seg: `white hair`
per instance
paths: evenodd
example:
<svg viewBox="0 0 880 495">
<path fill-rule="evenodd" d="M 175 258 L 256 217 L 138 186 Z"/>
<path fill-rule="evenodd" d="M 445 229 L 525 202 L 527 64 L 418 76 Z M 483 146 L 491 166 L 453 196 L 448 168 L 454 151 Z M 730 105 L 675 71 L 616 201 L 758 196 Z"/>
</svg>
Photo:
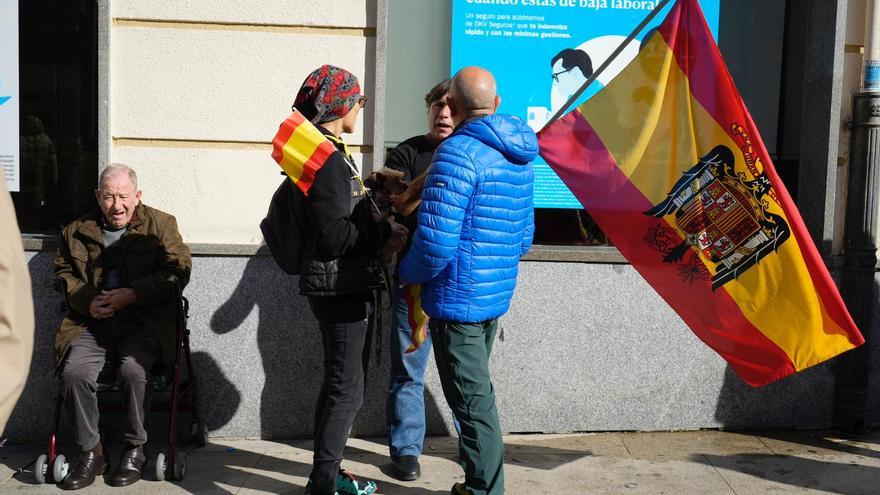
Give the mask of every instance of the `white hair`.
<svg viewBox="0 0 880 495">
<path fill-rule="evenodd" d="M 100 189 L 109 177 L 123 173 L 127 173 L 128 177 L 133 185 L 135 190 L 137 190 L 137 185 L 138 181 L 136 172 L 130 166 L 120 163 L 112 163 L 102 170 L 99 178 L 98 187 Z"/>
</svg>

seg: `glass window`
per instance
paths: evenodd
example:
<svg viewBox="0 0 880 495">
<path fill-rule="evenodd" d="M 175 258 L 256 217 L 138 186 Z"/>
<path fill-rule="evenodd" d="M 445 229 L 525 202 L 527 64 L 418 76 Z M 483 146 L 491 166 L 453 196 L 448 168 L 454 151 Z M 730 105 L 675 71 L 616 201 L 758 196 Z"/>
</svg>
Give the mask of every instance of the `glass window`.
<svg viewBox="0 0 880 495">
<path fill-rule="evenodd" d="M 719 44 L 730 71 L 753 117 L 779 173 L 792 193 L 796 193 L 800 125 L 797 116 L 800 106 L 803 48 L 805 36 L 803 10 L 784 0 L 720 0 Z M 386 126 L 385 130 L 386 148 L 391 148 L 405 139 L 426 132 L 423 96 L 434 84 L 449 75 L 452 14 L 452 2 L 431 0 L 388 0 Z M 589 212 L 582 209 L 536 208 L 535 244 L 583 246 L 610 245 L 609 241 L 590 217 Z M 515 65 L 516 57 L 509 54 L 486 53 L 486 57 L 508 56 Z M 504 111 L 504 87 L 498 89 L 503 101 L 500 111 Z M 754 77 L 756 68 L 760 68 L 761 77 Z"/>
<path fill-rule="evenodd" d="M 97 54 L 97 6 L 95 1 L 37 0 L 19 0 L 20 108 L 21 190 L 12 194 L 22 232 L 28 234 L 45 234 L 57 232 L 62 226 L 94 207 L 93 191 L 97 180 Z"/>
</svg>

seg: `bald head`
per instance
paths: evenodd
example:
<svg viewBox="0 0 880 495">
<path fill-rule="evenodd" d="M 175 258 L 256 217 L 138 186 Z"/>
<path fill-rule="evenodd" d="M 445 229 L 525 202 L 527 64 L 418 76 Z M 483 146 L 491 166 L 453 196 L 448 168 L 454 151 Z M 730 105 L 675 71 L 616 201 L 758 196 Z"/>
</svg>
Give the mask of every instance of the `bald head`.
<svg viewBox="0 0 880 495">
<path fill-rule="evenodd" d="M 497 97 L 495 80 L 492 74 L 485 69 L 475 66 L 470 66 L 462 69 L 456 73 L 451 82 L 449 95 L 452 101 L 453 118 L 457 123 L 473 115 L 493 114 L 500 103 L 500 99 Z"/>
</svg>

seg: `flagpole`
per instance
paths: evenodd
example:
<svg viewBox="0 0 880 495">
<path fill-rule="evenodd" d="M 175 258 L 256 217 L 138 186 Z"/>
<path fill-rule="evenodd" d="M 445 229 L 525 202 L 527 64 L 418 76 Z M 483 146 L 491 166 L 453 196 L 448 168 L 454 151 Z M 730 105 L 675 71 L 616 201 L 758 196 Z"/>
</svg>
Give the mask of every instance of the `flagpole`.
<svg viewBox="0 0 880 495">
<path fill-rule="evenodd" d="M 614 51 L 587 80 L 566 102 L 552 117 L 545 125 L 542 130 L 557 120 L 568 108 L 571 104 L 577 100 L 588 87 L 592 84 L 623 51 L 626 47 L 645 27 L 671 0 L 661 0 L 655 7 L 630 34 Z"/>
</svg>

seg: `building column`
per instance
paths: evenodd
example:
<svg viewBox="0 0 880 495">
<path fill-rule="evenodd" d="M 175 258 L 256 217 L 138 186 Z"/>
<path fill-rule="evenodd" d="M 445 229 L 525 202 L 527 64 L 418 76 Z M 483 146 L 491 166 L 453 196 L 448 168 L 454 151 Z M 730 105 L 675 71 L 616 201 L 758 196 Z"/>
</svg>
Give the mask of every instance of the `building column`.
<svg viewBox="0 0 880 495">
<path fill-rule="evenodd" d="M 866 41 L 862 92 L 853 96 L 853 126 L 850 146 L 849 173 L 846 207 L 844 245 L 844 267 L 841 284 L 842 295 L 855 322 L 865 338 L 865 344 L 841 356 L 835 369 L 836 385 L 833 423 L 835 427 L 851 431 L 864 431 L 869 425 L 869 398 L 873 333 L 872 323 L 877 255 L 878 194 L 877 189 L 880 184 L 880 9 L 880 0 L 868 0 L 866 8 Z"/>
<path fill-rule="evenodd" d="M 808 20 L 806 41 L 802 107 L 803 111 L 800 141 L 800 158 L 798 192 L 798 207 L 813 239 L 823 256 L 830 256 L 832 241 L 835 235 L 834 226 L 835 198 L 837 187 L 838 144 L 846 27 L 847 0 L 799 0 L 798 7 L 808 9 Z"/>
</svg>

